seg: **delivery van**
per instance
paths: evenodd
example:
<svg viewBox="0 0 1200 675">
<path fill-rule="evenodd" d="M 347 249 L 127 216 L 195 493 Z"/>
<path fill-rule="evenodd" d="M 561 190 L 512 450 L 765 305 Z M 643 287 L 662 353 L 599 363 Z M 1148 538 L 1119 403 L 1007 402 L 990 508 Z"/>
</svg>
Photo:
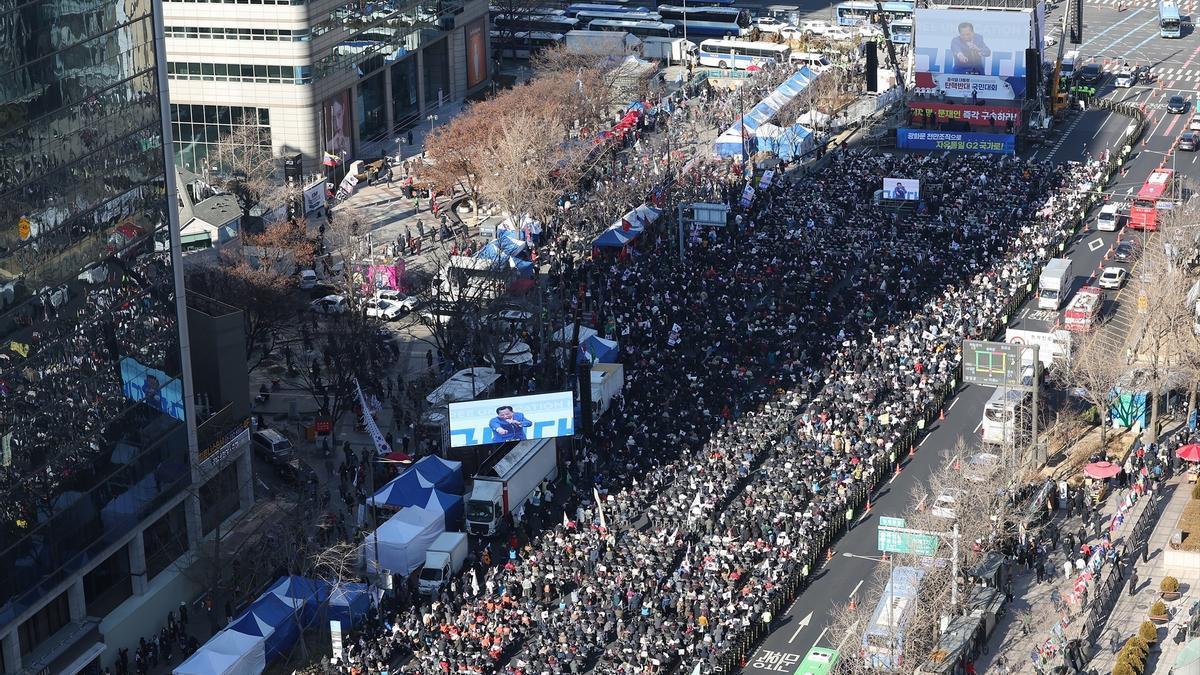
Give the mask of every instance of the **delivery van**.
<svg viewBox="0 0 1200 675">
<path fill-rule="evenodd" d="M 1119 209 L 1119 205 L 1111 202 L 1104 205 L 1097 216 L 1096 224 L 1097 230 L 1111 232 L 1117 230 L 1120 224 L 1121 216 Z"/>
</svg>

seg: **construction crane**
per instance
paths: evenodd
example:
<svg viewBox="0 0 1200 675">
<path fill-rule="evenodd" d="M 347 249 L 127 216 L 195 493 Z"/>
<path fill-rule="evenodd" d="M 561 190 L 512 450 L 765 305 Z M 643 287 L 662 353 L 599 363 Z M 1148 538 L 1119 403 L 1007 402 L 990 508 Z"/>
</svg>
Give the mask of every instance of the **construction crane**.
<svg viewBox="0 0 1200 675">
<path fill-rule="evenodd" d="M 1063 14 L 1061 31 L 1058 42 L 1058 51 L 1051 77 L 1050 96 L 1051 111 L 1054 115 L 1066 109 L 1069 104 L 1068 92 L 1062 90 L 1061 83 L 1061 74 L 1065 47 L 1067 40 L 1067 34 L 1070 12 L 1070 7 L 1075 3 L 1069 3 L 1067 11 Z"/>
<path fill-rule="evenodd" d="M 888 53 L 889 60 L 894 71 L 902 96 L 905 89 L 902 68 L 901 70 L 891 38 L 891 32 L 887 17 L 882 5 L 882 0 L 876 0 L 876 7 L 879 17 L 885 45 Z"/>
</svg>

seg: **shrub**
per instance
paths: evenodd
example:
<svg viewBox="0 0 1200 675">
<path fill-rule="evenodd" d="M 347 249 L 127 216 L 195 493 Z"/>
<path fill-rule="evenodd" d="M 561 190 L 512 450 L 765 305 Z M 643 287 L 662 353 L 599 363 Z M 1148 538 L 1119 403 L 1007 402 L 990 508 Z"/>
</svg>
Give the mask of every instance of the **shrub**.
<svg viewBox="0 0 1200 675">
<path fill-rule="evenodd" d="M 1125 647 L 1123 647 L 1117 656 L 1116 661 L 1128 665 L 1135 674 L 1139 674 L 1143 671 L 1145 664 L 1145 655 L 1139 652 L 1136 646 L 1131 645 L 1127 642 Z"/>
<path fill-rule="evenodd" d="M 1136 640 L 1143 651 L 1148 651 L 1149 643 L 1156 641 L 1158 637 L 1158 630 L 1156 625 L 1152 622 L 1148 621 L 1144 621 L 1139 628 L 1138 633 L 1134 636 L 1130 638 L 1130 642 Z"/>
<path fill-rule="evenodd" d="M 1160 583 L 1160 590 L 1164 593 L 1173 593 L 1178 592 L 1180 585 L 1178 579 L 1172 576 L 1165 576 Z"/>
<path fill-rule="evenodd" d="M 1154 602 L 1150 609 L 1150 616 L 1167 616 L 1167 608 L 1164 602 L 1159 600 Z"/>
<path fill-rule="evenodd" d="M 1118 661 L 1115 665 L 1112 671 L 1112 675 L 1137 675 L 1133 668 L 1126 662 Z"/>
</svg>

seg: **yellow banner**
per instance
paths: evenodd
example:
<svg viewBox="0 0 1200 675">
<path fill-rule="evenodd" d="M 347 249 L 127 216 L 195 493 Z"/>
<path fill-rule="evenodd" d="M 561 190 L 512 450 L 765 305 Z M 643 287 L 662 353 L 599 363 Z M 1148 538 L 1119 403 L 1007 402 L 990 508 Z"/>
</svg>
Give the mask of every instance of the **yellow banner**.
<svg viewBox="0 0 1200 675">
<path fill-rule="evenodd" d="M 10 349 L 23 357 L 28 357 L 29 345 L 15 341 L 11 341 L 10 345 Z"/>
</svg>

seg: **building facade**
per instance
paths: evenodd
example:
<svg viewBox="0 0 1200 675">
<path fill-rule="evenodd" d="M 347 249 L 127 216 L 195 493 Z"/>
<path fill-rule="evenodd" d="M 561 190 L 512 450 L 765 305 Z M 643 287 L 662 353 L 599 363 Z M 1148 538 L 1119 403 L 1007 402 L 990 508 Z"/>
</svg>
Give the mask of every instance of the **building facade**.
<svg viewBox="0 0 1200 675">
<path fill-rule="evenodd" d="M 317 173 L 326 152 L 344 161 L 396 153 L 395 138 L 444 107 L 486 86 L 491 74 L 487 0 L 391 0 L 366 4 L 353 0 L 181 0 L 164 0 L 171 108 L 177 162 L 185 169 L 202 175 L 211 168 L 206 159 L 214 144 L 240 126 L 259 127 L 263 144 L 270 143 L 277 156 L 302 154 L 305 174 Z"/>
<path fill-rule="evenodd" d="M 221 465 L 199 462 L 176 213 L 161 19 L 152 0 L 37 0 L 0 3 L 0 402 L 0 664 L 4 673 L 78 673 L 113 664 L 117 647 L 136 647 L 137 639 L 159 629 L 168 611 L 196 590 L 180 571 L 215 516 L 246 507 L 252 499 L 227 472 L 249 477 L 249 455 L 241 445 L 217 455 Z"/>
</svg>

